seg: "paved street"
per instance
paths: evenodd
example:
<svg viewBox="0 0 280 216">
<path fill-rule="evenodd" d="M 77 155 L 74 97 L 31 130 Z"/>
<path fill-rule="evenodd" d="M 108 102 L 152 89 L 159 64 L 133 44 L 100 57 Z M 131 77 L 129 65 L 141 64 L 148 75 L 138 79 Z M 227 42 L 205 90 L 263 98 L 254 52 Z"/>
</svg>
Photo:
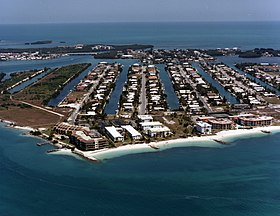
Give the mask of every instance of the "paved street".
<svg viewBox="0 0 280 216">
<path fill-rule="evenodd" d="M 146 70 L 146 67 L 143 66 L 142 69 L 142 74 L 141 91 L 139 101 L 140 102 L 139 109 L 139 113 L 140 115 L 144 115 L 146 112 L 146 103 L 147 105 L 146 90 L 145 86 L 146 82 L 146 79 L 144 71 Z"/>
</svg>

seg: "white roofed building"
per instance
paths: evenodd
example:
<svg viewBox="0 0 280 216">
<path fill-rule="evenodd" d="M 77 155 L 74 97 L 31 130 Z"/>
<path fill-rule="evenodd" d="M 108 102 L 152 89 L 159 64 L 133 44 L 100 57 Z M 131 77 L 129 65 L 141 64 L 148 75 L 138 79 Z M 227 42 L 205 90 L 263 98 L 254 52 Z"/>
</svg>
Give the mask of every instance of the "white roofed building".
<svg viewBox="0 0 280 216">
<path fill-rule="evenodd" d="M 124 129 L 125 129 L 129 136 L 134 140 L 138 140 L 142 138 L 142 135 L 135 129 L 130 125 L 123 125 L 125 126 L 120 126 Z"/>
<path fill-rule="evenodd" d="M 115 128 L 117 127 L 111 126 L 107 127 L 105 127 L 106 134 L 108 134 L 108 135 L 112 141 L 117 142 L 123 142 L 124 140 L 124 136 L 120 134 L 118 130 Z"/>
<path fill-rule="evenodd" d="M 153 121 L 153 117 L 149 115 L 139 115 L 137 116 L 140 122 L 152 122 Z"/>
<path fill-rule="evenodd" d="M 171 130 L 160 122 L 156 121 L 154 122 L 141 122 L 140 125 L 141 129 L 143 130 L 145 134 L 147 134 L 151 137 L 165 137 L 171 135 Z"/>
<path fill-rule="evenodd" d="M 211 134 L 212 132 L 212 125 L 205 122 L 197 122 L 195 128 L 196 126 L 196 129 L 199 133 L 204 134 Z"/>
</svg>

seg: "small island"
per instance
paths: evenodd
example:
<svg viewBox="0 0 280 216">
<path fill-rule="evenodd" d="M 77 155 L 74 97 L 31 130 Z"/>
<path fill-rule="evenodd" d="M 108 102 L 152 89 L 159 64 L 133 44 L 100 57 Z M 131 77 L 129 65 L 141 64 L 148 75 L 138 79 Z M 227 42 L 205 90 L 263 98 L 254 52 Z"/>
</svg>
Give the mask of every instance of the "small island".
<svg viewBox="0 0 280 216">
<path fill-rule="evenodd" d="M 25 43 L 25 45 L 37 45 L 50 44 L 54 42 L 51 40 L 42 40 L 42 41 L 28 42 Z"/>
</svg>

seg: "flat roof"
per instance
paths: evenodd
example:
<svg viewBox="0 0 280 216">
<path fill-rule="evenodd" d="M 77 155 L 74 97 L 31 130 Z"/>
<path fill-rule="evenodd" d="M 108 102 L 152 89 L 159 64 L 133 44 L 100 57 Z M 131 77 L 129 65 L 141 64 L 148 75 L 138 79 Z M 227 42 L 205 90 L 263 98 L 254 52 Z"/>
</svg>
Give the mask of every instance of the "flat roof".
<svg viewBox="0 0 280 216">
<path fill-rule="evenodd" d="M 170 132 L 170 129 L 168 127 L 164 126 L 160 128 L 153 128 L 149 129 L 149 131 L 154 132 Z"/>
<path fill-rule="evenodd" d="M 198 122 L 195 124 L 201 127 L 212 127 L 212 125 L 205 122 Z"/>
<path fill-rule="evenodd" d="M 87 135 L 82 131 L 75 131 L 76 134 L 84 140 L 88 141 L 92 140 L 92 137 Z"/>
<path fill-rule="evenodd" d="M 105 127 L 105 128 L 110 134 L 111 135 L 113 136 L 111 137 L 117 138 L 121 138 L 119 137 L 123 138 L 123 136 L 118 132 L 114 126 L 108 126 L 110 127 Z"/>
<path fill-rule="evenodd" d="M 153 117 L 150 115 L 138 115 L 137 117 L 142 120 L 153 120 Z"/>
<path fill-rule="evenodd" d="M 130 125 L 125 125 L 120 127 L 124 128 L 131 136 L 135 137 L 133 136 L 142 136 L 139 132 Z"/>
<path fill-rule="evenodd" d="M 256 117 L 252 116 L 254 117 L 240 117 L 239 119 L 243 120 L 244 121 L 268 121 L 273 120 L 273 117 L 268 116 L 264 116 Z"/>
<path fill-rule="evenodd" d="M 155 121 L 153 122 L 143 122 L 139 123 L 144 127 L 145 126 L 158 126 L 156 125 L 161 126 L 163 125 L 161 122 Z"/>
</svg>

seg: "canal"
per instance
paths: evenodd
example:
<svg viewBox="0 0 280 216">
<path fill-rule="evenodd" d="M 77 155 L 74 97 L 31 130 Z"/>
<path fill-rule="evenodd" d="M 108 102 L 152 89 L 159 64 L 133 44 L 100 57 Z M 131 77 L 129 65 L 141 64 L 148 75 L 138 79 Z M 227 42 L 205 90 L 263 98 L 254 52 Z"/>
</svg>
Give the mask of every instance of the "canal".
<svg viewBox="0 0 280 216">
<path fill-rule="evenodd" d="M 171 109 L 169 110 L 174 110 L 179 109 L 179 105 L 180 106 L 178 98 L 174 90 L 173 85 L 169 76 L 168 77 L 168 73 L 165 69 L 165 65 L 163 64 L 158 64 L 156 65 L 159 71 L 159 75 L 162 82 L 164 86 L 165 93 L 167 97 L 166 99 L 168 106 Z"/>
<path fill-rule="evenodd" d="M 48 102 L 48 106 L 54 107 L 58 105 L 62 102 L 67 95 L 74 89 L 76 85 L 78 85 L 81 80 L 97 65 L 93 64 L 95 65 L 92 65 L 86 69 L 75 78 L 68 83 L 66 84 L 57 97 L 53 98 Z"/>
<path fill-rule="evenodd" d="M 46 75 L 50 70 L 49 70 L 47 71 L 46 71 L 30 79 L 25 82 L 24 82 L 17 86 L 9 90 L 9 94 L 10 93 L 12 94 L 20 91 L 32 84 L 40 79 Z"/>
<path fill-rule="evenodd" d="M 196 70 L 197 68 L 198 73 L 208 82 L 219 91 L 219 94 L 223 97 L 225 97 L 227 101 L 231 104 L 238 104 L 240 103 L 238 99 L 225 89 L 220 83 L 215 80 L 207 73 L 201 68 L 197 62 L 192 63 L 192 65 Z"/>
<path fill-rule="evenodd" d="M 112 93 L 108 102 L 105 107 L 104 112 L 109 115 L 113 115 L 116 114 L 118 108 L 120 96 L 121 96 L 125 83 L 127 80 L 127 76 L 130 65 L 139 62 L 137 59 L 118 59 L 114 61 L 111 60 L 109 61 L 105 60 L 108 62 L 115 62 L 119 63 L 123 65 L 123 69 L 121 73 L 119 75 L 115 84 L 115 87 Z"/>
<path fill-rule="evenodd" d="M 240 63 L 249 63 L 247 62 L 254 63 L 268 63 L 272 64 L 275 63 L 280 64 L 280 57 L 269 57 L 251 58 L 240 58 L 237 56 L 221 56 L 223 57 L 218 57 L 217 60 L 224 63 L 241 74 L 245 75 L 248 78 L 252 80 L 260 85 L 265 88 L 275 92 L 275 94 L 280 95 L 280 91 L 275 88 L 272 86 L 249 74 L 248 74 L 241 70 L 235 67 L 235 64 Z"/>
</svg>

